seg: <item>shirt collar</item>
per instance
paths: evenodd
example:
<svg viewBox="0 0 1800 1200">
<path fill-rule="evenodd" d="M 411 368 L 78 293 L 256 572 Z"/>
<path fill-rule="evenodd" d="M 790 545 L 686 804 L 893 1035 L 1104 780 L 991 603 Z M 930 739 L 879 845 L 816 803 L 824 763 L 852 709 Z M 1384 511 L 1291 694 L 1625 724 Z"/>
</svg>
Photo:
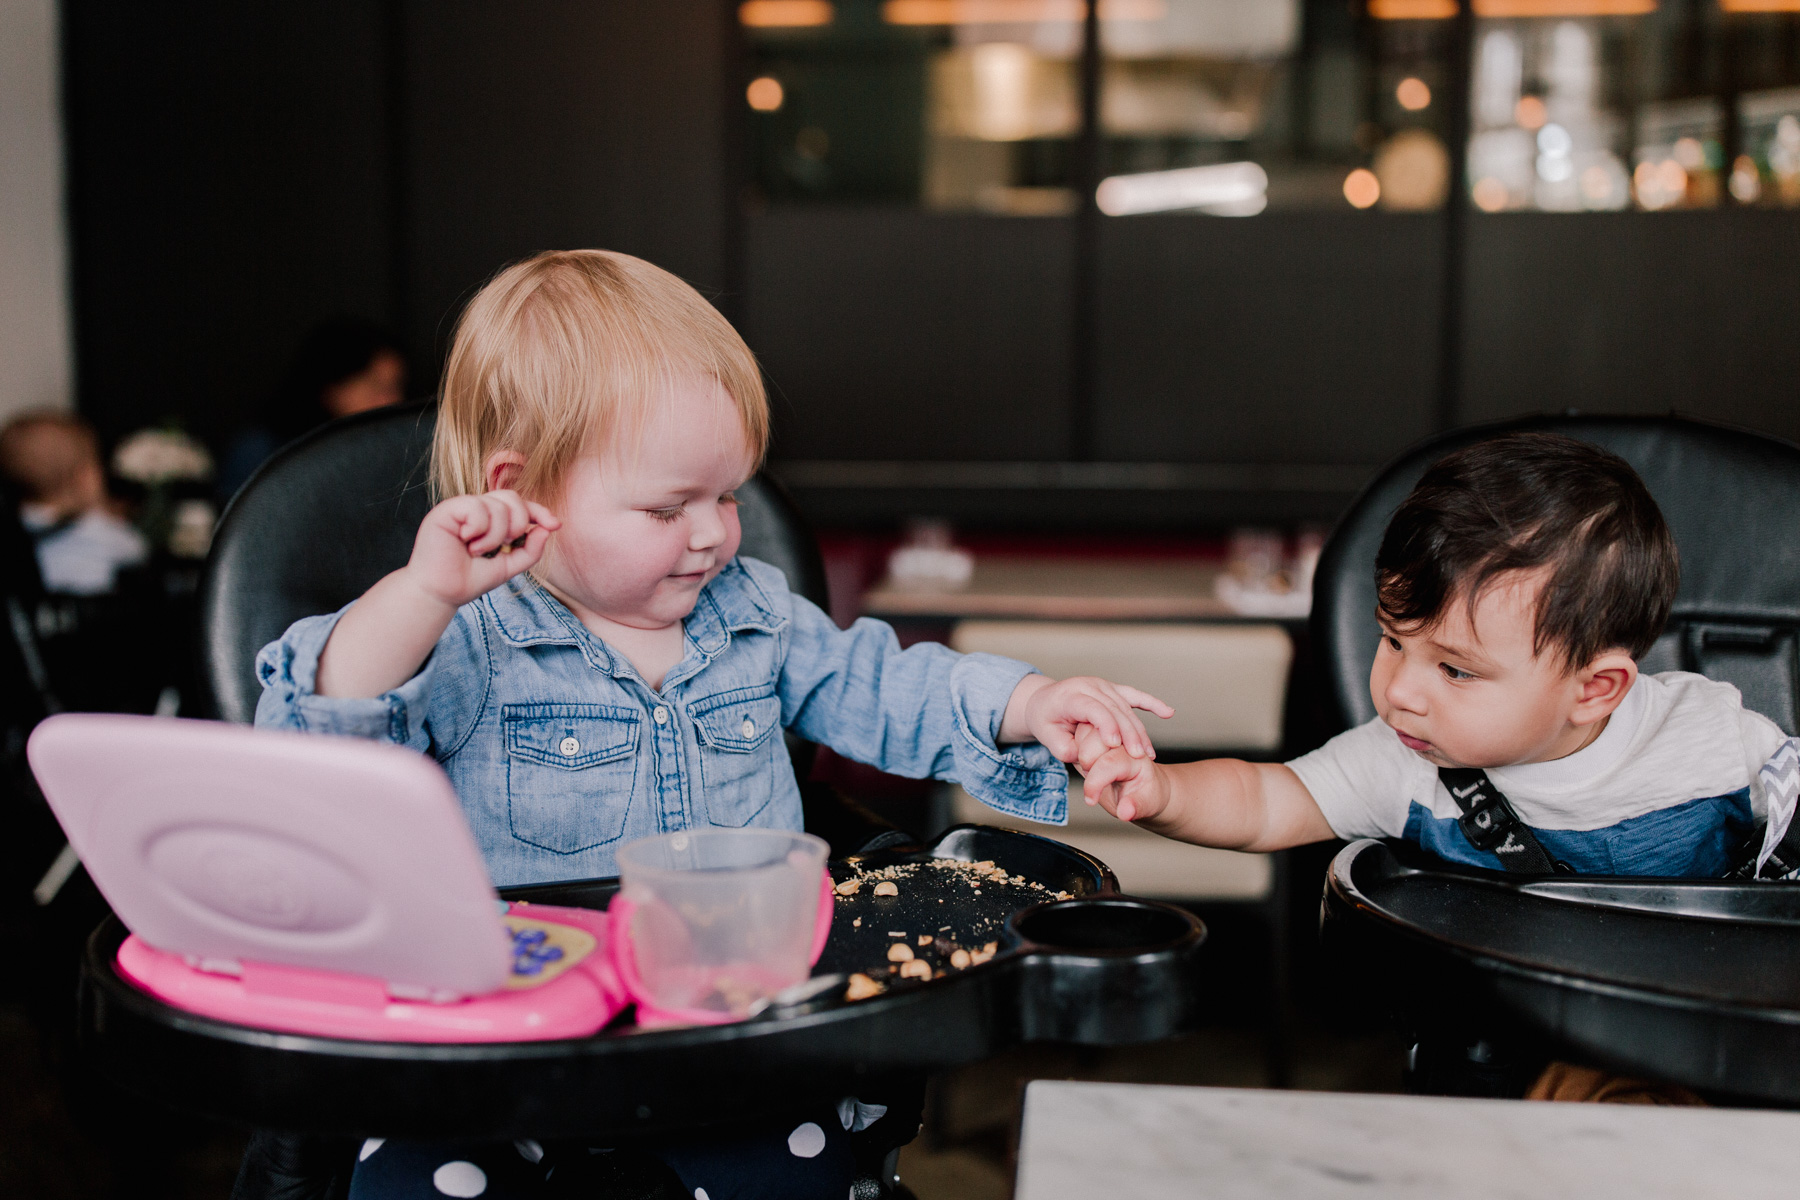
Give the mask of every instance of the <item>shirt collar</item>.
<svg viewBox="0 0 1800 1200">
<path fill-rule="evenodd" d="M 1534 763 L 1518 764 L 1498 769 L 1511 784 L 1534 789 L 1559 789 L 1588 782 L 1617 767 L 1632 744 L 1645 716 L 1645 688 L 1641 675 L 1611 715 L 1605 727 L 1593 742 L 1576 752 L 1559 759 Z"/>
<path fill-rule="evenodd" d="M 598 668 L 617 674 L 610 653 L 561 602 L 527 574 L 518 575 L 484 596 L 502 638 L 516 646 L 554 644 L 580 646 Z M 702 591 L 684 626 L 688 639 L 709 658 L 722 651 L 734 631 L 755 630 L 771 633 L 785 625 L 785 619 L 736 557 Z"/>
<path fill-rule="evenodd" d="M 774 633 L 785 624 L 785 619 L 777 612 L 769 598 L 738 559 L 734 558 L 701 593 L 693 611 L 685 621 L 688 639 L 709 658 L 718 654 L 729 641 L 731 633 L 748 630 Z"/>
</svg>

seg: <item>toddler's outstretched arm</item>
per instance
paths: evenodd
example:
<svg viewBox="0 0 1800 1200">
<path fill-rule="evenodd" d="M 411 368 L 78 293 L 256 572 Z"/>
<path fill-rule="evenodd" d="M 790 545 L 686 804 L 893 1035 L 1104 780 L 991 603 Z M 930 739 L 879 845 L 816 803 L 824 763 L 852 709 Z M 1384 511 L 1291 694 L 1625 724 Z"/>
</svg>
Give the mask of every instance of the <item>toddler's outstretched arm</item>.
<svg viewBox="0 0 1800 1200">
<path fill-rule="evenodd" d="M 1084 734 L 1080 746 L 1085 798 L 1119 817 L 1171 838 L 1214 847 L 1252 851 L 1270 851 L 1336 837 L 1314 799 L 1297 775 L 1287 765 L 1219 759 L 1169 765 L 1134 757 Z"/>
<path fill-rule="evenodd" d="M 377 697 L 399 686 L 418 672 L 459 608 L 537 563 L 560 520 L 542 505 L 528 501 L 509 489 L 454 497 L 435 505 L 421 524 L 408 564 L 379 580 L 339 619 L 320 657 L 314 691 L 323 697 Z"/>
</svg>

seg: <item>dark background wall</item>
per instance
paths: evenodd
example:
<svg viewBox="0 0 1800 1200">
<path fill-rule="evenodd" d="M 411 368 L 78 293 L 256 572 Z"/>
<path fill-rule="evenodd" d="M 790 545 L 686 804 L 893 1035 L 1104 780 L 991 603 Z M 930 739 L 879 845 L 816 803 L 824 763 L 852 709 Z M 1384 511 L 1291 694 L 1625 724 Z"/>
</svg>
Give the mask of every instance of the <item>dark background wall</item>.
<svg viewBox="0 0 1800 1200">
<path fill-rule="evenodd" d="M 171 416 L 216 442 L 253 412 L 306 328 L 338 311 L 384 319 L 404 333 L 428 391 L 460 303 L 500 264 L 543 248 L 596 244 L 640 254 L 674 270 L 715 298 L 766 363 L 776 403 L 776 459 L 821 524 L 885 524 L 908 512 L 942 512 L 972 524 L 1189 527 L 1249 519 L 1329 519 L 1369 469 L 1436 426 L 1444 244 L 1441 216 L 1277 211 L 1244 221 L 1169 215 L 1106 222 L 1097 251 L 1096 377 L 1090 433 L 1076 429 L 1071 386 L 1075 243 L 1069 219 L 933 214 L 895 207 L 745 206 L 741 47 L 725 0 L 317 3 L 297 7 L 182 2 L 151 7 L 67 0 L 63 21 L 79 403 L 109 436 Z M 1459 420 L 1487 419 L 1530 410 L 1685 411 L 1800 439 L 1800 211 L 1725 210 L 1668 214 L 1468 216 Z"/>
</svg>

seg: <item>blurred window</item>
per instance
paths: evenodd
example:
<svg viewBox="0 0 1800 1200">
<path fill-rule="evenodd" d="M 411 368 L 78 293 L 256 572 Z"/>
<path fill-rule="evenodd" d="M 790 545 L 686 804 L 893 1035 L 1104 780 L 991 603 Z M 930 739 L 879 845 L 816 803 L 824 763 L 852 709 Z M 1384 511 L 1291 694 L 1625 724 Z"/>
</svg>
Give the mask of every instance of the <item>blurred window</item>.
<svg viewBox="0 0 1800 1200">
<path fill-rule="evenodd" d="M 1800 206 L 1800 0 L 1475 0 L 1467 74 L 1451 63 L 1458 0 L 1100 0 L 1099 207 L 1112 214 L 1178 210 L 1235 217 L 1280 209 L 1440 209 L 1452 179 L 1447 96 L 1466 78 L 1470 101 L 1466 167 L 1469 200 L 1479 211 L 1656 211 L 1726 204 Z M 1024 216 L 1066 215 L 1077 207 L 1082 141 L 1085 0 L 745 0 L 738 9 L 750 54 L 743 97 L 751 120 L 754 193 L 767 203 L 879 203 Z"/>
</svg>

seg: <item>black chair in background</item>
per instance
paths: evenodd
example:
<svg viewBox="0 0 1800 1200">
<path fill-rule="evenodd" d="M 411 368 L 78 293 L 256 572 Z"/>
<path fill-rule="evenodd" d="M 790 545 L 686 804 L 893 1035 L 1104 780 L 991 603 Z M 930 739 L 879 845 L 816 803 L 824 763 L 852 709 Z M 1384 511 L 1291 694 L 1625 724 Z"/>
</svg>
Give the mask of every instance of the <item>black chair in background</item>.
<svg viewBox="0 0 1800 1200">
<path fill-rule="evenodd" d="M 1736 685 L 1749 706 L 1794 735 L 1800 693 L 1800 447 L 1773 438 L 1689 419 L 1546 415 L 1459 430 L 1421 443 L 1390 464 L 1351 506 L 1324 550 L 1315 578 L 1312 637 L 1328 693 L 1345 728 L 1376 716 L 1367 683 L 1379 640 L 1373 563 L 1389 518 L 1430 464 L 1452 451 L 1490 437 L 1520 431 L 1555 432 L 1600 446 L 1625 458 L 1642 477 L 1670 525 L 1681 560 L 1681 585 L 1666 631 L 1640 664 L 1645 672 L 1688 670 Z M 1532 1055 L 1476 1033 L 1451 1044 L 1429 1038 L 1413 1045 L 1408 1082 L 1418 1090 L 1466 1094 L 1519 1095 L 1535 1071 Z"/>
</svg>

